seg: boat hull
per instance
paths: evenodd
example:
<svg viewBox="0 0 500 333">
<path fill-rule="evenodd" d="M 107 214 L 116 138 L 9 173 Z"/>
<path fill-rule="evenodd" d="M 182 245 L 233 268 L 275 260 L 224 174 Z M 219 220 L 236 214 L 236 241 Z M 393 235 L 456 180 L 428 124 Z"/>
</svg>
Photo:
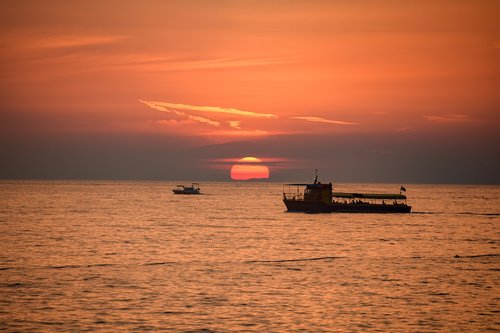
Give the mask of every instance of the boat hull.
<svg viewBox="0 0 500 333">
<path fill-rule="evenodd" d="M 191 191 L 177 190 L 173 189 L 175 190 L 172 190 L 174 194 L 192 195 L 196 195 L 201 193 L 198 191 Z"/>
<path fill-rule="evenodd" d="M 411 206 L 400 204 L 391 204 L 387 205 L 383 204 L 363 204 L 351 203 L 339 204 L 333 203 L 329 204 L 324 202 L 317 201 L 291 200 L 283 199 L 288 211 L 295 212 L 322 213 L 330 213 L 334 212 L 345 213 L 410 213 L 411 209 Z"/>
</svg>

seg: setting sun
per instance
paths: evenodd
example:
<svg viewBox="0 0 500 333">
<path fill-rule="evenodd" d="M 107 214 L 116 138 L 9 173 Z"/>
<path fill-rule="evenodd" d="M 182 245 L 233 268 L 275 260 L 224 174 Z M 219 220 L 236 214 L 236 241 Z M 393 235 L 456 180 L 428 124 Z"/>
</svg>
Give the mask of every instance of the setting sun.
<svg viewBox="0 0 500 333">
<path fill-rule="evenodd" d="M 231 180 L 240 180 L 263 179 L 269 179 L 269 168 L 265 165 L 264 165 L 260 159 L 253 157 L 246 157 L 239 160 L 232 166 L 231 171 Z"/>
</svg>

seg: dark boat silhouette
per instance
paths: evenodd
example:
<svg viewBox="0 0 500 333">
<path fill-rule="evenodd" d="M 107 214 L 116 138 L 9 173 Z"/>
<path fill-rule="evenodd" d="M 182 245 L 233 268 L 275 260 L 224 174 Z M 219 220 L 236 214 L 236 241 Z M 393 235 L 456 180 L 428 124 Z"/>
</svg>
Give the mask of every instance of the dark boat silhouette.
<svg viewBox="0 0 500 333">
<path fill-rule="evenodd" d="M 173 194 L 201 194 L 200 192 L 200 188 L 198 183 L 192 183 L 192 185 L 190 186 L 181 185 L 177 185 L 176 188 L 175 188 L 171 190 L 175 193 Z"/>
<path fill-rule="evenodd" d="M 299 183 L 285 184 L 283 187 L 283 201 L 286 206 L 288 211 L 297 212 L 322 213 L 338 212 L 347 213 L 410 213 L 411 207 L 406 204 L 406 196 L 401 193 L 407 190 L 402 185 L 399 194 L 379 194 L 355 193 L 333 192 L 333 187 L 332 183 L 324 184 L 318 181 L 317 173 L 313 183 Z"/>
</svg>

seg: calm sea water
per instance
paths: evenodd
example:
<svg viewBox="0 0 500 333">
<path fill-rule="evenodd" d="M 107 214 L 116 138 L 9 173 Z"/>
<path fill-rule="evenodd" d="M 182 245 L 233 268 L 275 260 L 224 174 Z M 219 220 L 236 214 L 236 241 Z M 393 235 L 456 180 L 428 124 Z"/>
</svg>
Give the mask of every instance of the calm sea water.
<svg viewBox="0 0 500 333">
<path fill-rule="evenodd" d="M 406 185 L 413 213 L 400 215 L 287 213 L 281 200 L 282 184 L 266 183 L 201 183 L 203 196 L 176 196 L 169 191 L 176 183 L 154 182 L 55 182 L 1 181 L 0 189 L 0 331 L 139 331 L 192 332 L 485 332 L 500 330 L 500 186 L 452 186 Z M 338 191 L 360 190 L 397 192 L 400 184 L 339 184 Z"/>
</svg>

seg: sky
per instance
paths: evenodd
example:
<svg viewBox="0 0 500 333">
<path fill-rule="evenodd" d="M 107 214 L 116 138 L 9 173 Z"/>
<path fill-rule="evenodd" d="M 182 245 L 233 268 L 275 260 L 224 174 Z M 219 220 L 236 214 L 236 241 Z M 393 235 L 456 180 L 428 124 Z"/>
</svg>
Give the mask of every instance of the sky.
<svg viewBox="0 0 500 333">
<path fill-rule="evenodd" d="M 463 1 L 459 0 L 412 1 L 378 0 L 267 0 L 247 1 L 213 0 L 159 1 L 20 1 L 0 2 L 0 179 L 112 179 L 217 181 L 230 179 L 231 166 L 243 157 L 256 157 L 269 167 L 271 181 L 305 181 L 313 179 L 316 167 L 325 181 L 358 182 L 500 184 L 500 23 L 500 2 L 492 0 Z"/>
</svg>

